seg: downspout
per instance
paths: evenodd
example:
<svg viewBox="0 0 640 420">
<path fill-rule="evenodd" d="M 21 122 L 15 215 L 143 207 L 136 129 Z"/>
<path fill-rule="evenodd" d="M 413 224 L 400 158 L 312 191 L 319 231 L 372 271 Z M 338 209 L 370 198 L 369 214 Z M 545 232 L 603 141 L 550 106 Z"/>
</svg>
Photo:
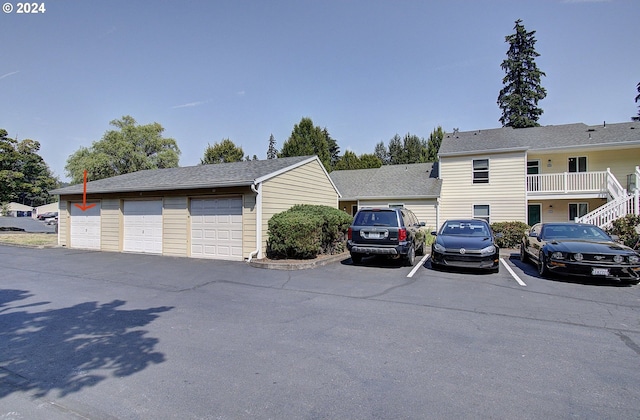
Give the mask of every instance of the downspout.
<svg viewBox="0 0 640 420">
<path fill-rule="evenodd" d="M 255 184 L 255 183 L 251 185 L 251 189 L 256 195 L 256 250 L 250 253 L 249 257 L 247 262 L 250 262 L 254 257 L 261 258 L 262 234 L 262 183 Z"/>
</svg>

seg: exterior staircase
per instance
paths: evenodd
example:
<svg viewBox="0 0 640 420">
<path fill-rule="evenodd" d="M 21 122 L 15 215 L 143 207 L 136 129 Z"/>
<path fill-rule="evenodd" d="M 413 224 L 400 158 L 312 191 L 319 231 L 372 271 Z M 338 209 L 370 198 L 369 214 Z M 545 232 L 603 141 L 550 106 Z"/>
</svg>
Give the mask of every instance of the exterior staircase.
<svg viewBox="0 0 640 420">
<path fill-rule="evenodd" d="M 640 215 L 640 167 L 636 166 L 635 171 L 635 181 L 633 191 L 629 192 L 621 187 L 615 178 L 611 177 L 608 183 L 608 189 L 610 198 L 608 202 L 589 213 L 581 217 L 576 218 L 574 222 L 581 223 L 588 223 L 593 224 L 605 229 L 611 227 L 613 221 L 629 214 Z"/>
</svg>

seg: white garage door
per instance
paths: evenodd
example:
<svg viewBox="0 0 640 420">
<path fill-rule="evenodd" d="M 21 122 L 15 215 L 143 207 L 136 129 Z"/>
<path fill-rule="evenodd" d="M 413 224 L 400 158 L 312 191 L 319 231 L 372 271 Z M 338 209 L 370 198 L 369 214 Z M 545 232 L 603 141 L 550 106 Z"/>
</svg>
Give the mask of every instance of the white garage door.
<svg viewBox="0 0 640 420">
<path fill-rule="evenodd" d="M 101 232 L 100 215 L 100 203 L 90 202 L 86 205 L 95 204 L 95 206 L 84 211 L 77 207 L 75 203 L 70 206 L 70 247 L 74 248 L 91 249 L 100 250 L 100 236 Z"/>
<path fill-rule="evenodd" d="M 156 201 L 124 201 L 123 209 L 124 229 L 123 251 L 134 252 L 162 254 L 162 200 Z"/>
<path fill-rule="evenodd" d="M 242 247 L 242 198 L 238 197 L 230 198 L 202 199 L 191 199 L 191 257 L 238 260 L 243 260 Z"/>
</svg>

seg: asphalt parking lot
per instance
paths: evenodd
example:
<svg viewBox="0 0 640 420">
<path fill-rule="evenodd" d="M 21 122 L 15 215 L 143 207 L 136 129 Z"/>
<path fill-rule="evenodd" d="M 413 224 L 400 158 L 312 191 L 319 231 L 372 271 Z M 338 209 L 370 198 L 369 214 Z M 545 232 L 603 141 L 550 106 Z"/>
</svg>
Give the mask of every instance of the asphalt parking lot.
<svg viewBox="0 0 640 420">
<path fill-rule="evenodd" d="M 257 269 L 244 263 L 61 249 L 34 249 L 0 246 L 0 419 L 45 418 L 49 419 L 244 418 L 522 418 L 637 418 L 640 405 L 640 286 L 622 287 L 538 278 L 534 267 L 521 264 L 515 255 L 505 255 L 499 273 L 433 271 L 427 259 L 415 267 L 404 267 L 394 261 L 372 260 L 353 267 L 348 259 L 310 270 L 285 271 Z"/>
</svg>

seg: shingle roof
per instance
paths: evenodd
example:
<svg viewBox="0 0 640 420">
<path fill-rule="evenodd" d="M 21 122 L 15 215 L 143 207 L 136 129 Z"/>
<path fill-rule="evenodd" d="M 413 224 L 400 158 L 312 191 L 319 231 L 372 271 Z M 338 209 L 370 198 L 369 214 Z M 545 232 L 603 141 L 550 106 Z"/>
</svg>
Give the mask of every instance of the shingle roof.
<svg viewBox="0 0 640 420">
<path fill-rule="evenodd" d="M 317 158 L 313 156 L 295 157 L 237 162 L 233 163 L 215 164 L 140 171 L 94 181 L 87 182 L 87 193 L 105 193 L 139 191 L 158 191 L 235 186 L 245 186 L 253 184 L 257 180 L 267 178 L 271 175 L 295 166 Z M 83 192 L 83 184 L 79 184 L 54 190 L 50 193 L 59 195 L 70 194 L 78 194 Z"/>
<path fill-rule="evenodd" d="M 588 126 L 582 123 L 553 126 L 547 126 L 515 129 L 510 127 L 454 133 L 447 133 L 442 142 L 439 152 L 440 156 L 493 151 L 524 150 L 535 151 L 593 147 L 605 147 L 610 148 L 619 147 L 640 146 L 640 122 L 635 122 L 607 124 Z"/>
<path fill-rule="evenodd" d="M 330 176 L 344 200 L 350 200 L 382 198 L 438 197 L 440 194 L 441 180 L 437 179 L 438 173 L 438 163 L 420 163 L 418 164 L 394 165 L 387 165 L 374 169 L 348 170 L 332 171 Z"/>
</svg>

